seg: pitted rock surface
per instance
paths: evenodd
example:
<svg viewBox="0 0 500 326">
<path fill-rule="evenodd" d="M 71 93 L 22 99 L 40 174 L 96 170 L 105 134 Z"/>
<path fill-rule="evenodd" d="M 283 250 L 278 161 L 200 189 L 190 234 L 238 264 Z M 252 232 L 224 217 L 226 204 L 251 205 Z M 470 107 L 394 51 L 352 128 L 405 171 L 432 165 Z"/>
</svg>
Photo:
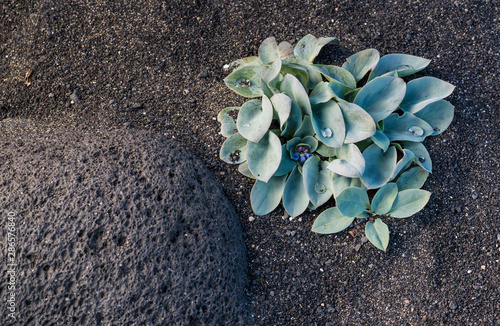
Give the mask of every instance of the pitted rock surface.
<svg viewBox="0 0 500 326">
<path fill-rule="evenodd" d="M 0 150 L 0 201 L 2 209 L 2 232 L 6 233 L 8 212 L 15 212 L 16 254 L 16 325 L 247 325 L 249 317 L 246 294 L 246 253 L 241 229 L 235 212 L 212 173 L 200 162 L 177 143 L 149 132 L 129 130 L 104 131 L 99 134 L 37 127 L 29 120 L 7 120 L 0 122 L 1 141 Z M 4 304 L 9 292 L 6 282 L 1 282 L 0 295 Z M 0 267 L 3 279 L 8 278 L 5 258 Z M 2 324 L 7 320 L 8 309 L 2 309 Z"/>
</svg>

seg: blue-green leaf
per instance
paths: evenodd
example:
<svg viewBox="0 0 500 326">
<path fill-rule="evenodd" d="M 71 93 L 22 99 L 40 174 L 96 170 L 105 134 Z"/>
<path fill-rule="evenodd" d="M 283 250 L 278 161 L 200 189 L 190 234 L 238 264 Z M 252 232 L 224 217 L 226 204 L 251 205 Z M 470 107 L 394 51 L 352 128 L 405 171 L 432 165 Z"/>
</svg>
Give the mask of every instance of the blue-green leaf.
<svg viewBox="0 0 500 326">
<path fill-rule="evenodd" d="M 312 227 L 312 231 L 321 234 L 327 234 L 336 233 L 342 231 L 351 225 L 355 218 L 356 217 L 349 217 L 343 216 L 340 212 L 337 207 L 333 207 L 326 210 L 319 215 L 314 222 Z"/>
<path fill-rule="evenodd" d="M 389 241 L 389 230 L 386 224 L 379 219 L 375 219 L 375 222 L 367 222 L 365 228 L 365 232 L 366 236 L 371 243 L 376 247 L 381 250 L 386 251 Z"/>
<path fill-rule="evenodd" d="M 274 174 L 274 176 L 279 176 L 287 174 L 297 165 L 297 162 L 291 159 L 290 156 L 289 152 L 286 148 L 286 144 L 284 144 L 280 147 L 282 147 L 282 158 L 280 164 L 278 168 Z"/>
<path fill-rule="evenodd" d="M 342 112 L 338 104 L 333 101 L 330 101 L 312 106 L 312 123 L 318 138 L 327 146 L 335 148 L 339 148 L 343 145 L 346 133 L 346 129 Z"/>
<path fill-rule="evenodd" d="M 333 148 L 326 145 L 321 142 L 320 141 L 316 150 L 317 153 L 324 157 L 333 157 L 337 155 L 337 148 Z"/>
<path fill-rule="evenodd" d="M 281 136 L 288 137 L 292 137 L 295 133 L 300 127 L 302 123 L 302 119 L 303 120 L 301 111 L 298 105 L 295 101 L 292 100 L 290 111 L 290 114 L 285 124 L 285 128 L 282 133 Z"/>
<path fill-rule="evenodd" d="M 335 80 L 331 81 L 328 84 L 333 94 L 334 98 L 337 102 L 343 101 L 345 98 L 345 87 L 339 82 Z"/>
<path fill-rule="evenodd" d="M 370 114 L 375 122 L 382 120 L 389 116 L 392 112 L 396 110 L 405 96 L 406 88 L 406 84 L 401 78 L 391 77 L 378 77 L 367 83 L 357 94 L 354 100 L 354 103 L 360 106 Z"/>
<path fill-rule="evenodd" d="M 333 98 L 335 94 L 331 88 L 329 87 L 329 83 L 325 82 L 321 82 L 316 85 L 316 86 L 312 91 L 309 96 L 310 103 L 313 105 L 326 102 Z"/>
<path fill-rule="evenodd" d="M 260 97 L 264 94 L 261 88 L 261 76 L 265 73 L 268 68 L 267 66 L 248 66 L 234 71 L 224 79 L 224 81 L 228 88 L 229 88 L 238 94 L 248 98 Z"/>
<path fill-rule="evenodd" d="M 332 172 L 326 168 L 328 163 L 320 160 L 317 156 L 312 156 L 304 163 L 302 172 L 304 180 L 304 185 L 311 202 L 317 207 L 319 207 L 331 198 L 332 194 Z"/>
<path fill-rule="evenodd" d="M 329 163 L 328 168 L 335 173 L 346 177 L 353 178 L 358 178 L 362 176 L 364 172 L 365 168 L 365 163 L 364 158 L 361 152 L 358 147 L 354 144 L 344 144 L 341 148 L 337 150 L 337 156 L 338 158 Z"/>
<path fill-rule="evenodd" d="M 280 127 L 281 129 L 289 117 L 292 109 L 292 99 L 286 95 L 284 94 L 276 94 L 270 98 L 270 100 L 276 113 L 277 113 L 280 123 Z"/>
<path fill-rule="evenodd" d="M 267 65 L 279 58 L 278 47 L 276 40 L 274 37 L 269 37 L 263 41 L 258 51 L 259 57 L 263 64 Z"/>
<path fill-rule="evenodd" d="M 404 140 L 415 142 L 421 142 L 428 136 L 434 132 L 432 127 L 426 122 L 410 113 L 406 112 L 401 116 L 396 113 L 392 114 L 384 120 L 384 133 L 391 141 Z"/>
<path fill-rule="evenodd" d="M 290 43 L 286 41 L 283 41 L 279 43 L 278 48 L 278 52 L 281 59 L 282 60 L 284 60 L 294 58 L 294 48 Z"/>
<path fill-rule="evenodd" d="M 300 126 L 296 132 L 295 131 L 294 137 L 298 137 L 302 138 L 307 136 L 311 136 L 315 133 L 311 119 L 310 115 L 305 115 L 303 120 Z"/>
<path fill-rule="evenodd" d="M 221 130 L 220 134 L 226 138 L 230 136 L 236 132 L 237 130 L 236 123 L 234 119 L 229 115 L 230 112 L 235 111 L 239 111 L 241 107 L 228 107 L 219 112 L 217 119 L 221 124 Z"/>
<path fill-rule="evenodd" d="M 418 189 L 422 187 L 426 180 L 429 174 L 426 170 L 418 166 L 411 169 L 405 172 L 397 179 L 396 183 L 399 191 L 410 189 Z"/>
<path fill-rule="evenodd" d="M 370 204 L 368 196 L 365 190 L 355 187 L 350 187 L 345 189 L 344 189 L 336 199 L 336 203 L 338 208 L 342 215 L 350 217 L 354 217 L 360 214 L 365 211 L 370 209 Z"/>
<path fill-rule="evenodd" d="M 300 65 L 292 63 L 288 63 L 288 60 L 284 60 L 282 65 L 281 72 L 282 75 L 290 74 L 296 77 L 297 78 L 304 89 L 308 89 L 309 81 L 309 76 L 308 72 L 306 68 Z"/>
<path fill-rule="evenodd" d="M 308 95 L 306 91 L 298 79 L 294 76 L 290 74 L 286 74 L 283 79 L 281 83 L 280 90 L 294 100 L 298 105 L 301 110 L 302 114 L 307 115 L 305 114 L 311 115 L 311 106 Z"/>
<path fill-rule="evenodd" d="M 321 74 L 309 61 L 301 59 L 289 59 L 284 61 L 284 64 L 290 67 L 292 67 L 296 68 L 300 67 L 306 70 L 308 77 L 307 81 L 308 80 L 307 84 L 303 85 L 308 89 L 312 89 L 319 83 L 323 81 L 322 75 Z M 299 79 L 302 84 L 302 80 Z"/>
<path fill-rule="evenodd" d="M 429 104 L 442 99 L 450 95 L 456 87 L 451 84 L 433 77 L 423 77 L 410 81 L 407 85 L 406 93 L 404 98 L 400 105 L 400 107 L 403 111 L 415 114 Z"/>
<path fill-rule="evenodd" d="M 271 97 L 275 94 L 280 93 L 276 88 L 279 81 L 280 74 L 281 68 L 281 61 L 278 57 L 261 77 L 261 87 L 263 91 L 266 96 Z"/>
<path fill-rule="evenodd" d="M 388 137 L 382 132 L 378 130 L 376 130 L 376 132 L 371 138 L 371 140 L 385 152 L 388 148 L 390 144 L 390 141 Z"/>
<path fill-rule="evenodd" d="M 407 149 L 403 149 L 403 156 L 400 161 L 396 164 L 395 168 L 391 177 L 391 181 L 392 180 L 398 176 L 401 171 L 402 171 L 410 165 L 413 160 L 414 160 L 415 156 L 413 152 Z"/>
<path fill-rule="evenodd" d="M 331 42 L 338 43 L 338 39 L 334 37 L 330 37 L 324 38 L 323 37 L 317 38 L 309 33 L 299 41 L 295 47 L 294 50 L 295 57 L 298 59 L 304 59 L 312 62 L 319 53 L 322 47 L 327 44 Z"/>
<path fill-rule="evenodd" d="M 280 164 L 282 154 L 281 143 L 278 137 L 273 132 L 268 131 L 264 137 L 257 143 L 252 142 L 248 142 L 247 147 L 247 159 L 250 171 L 258 180 L 266 182 L 271 178 L 278 168 Z"/>
<path fill-rule="evenodd" d="M 394 201 L 398 194 L 398 186 L 394 183 L 388 183 L 380 188 L 372 199 L 371 210 L 378 215 L 383 215 L 388 213 L 391 209 Z"/>
<path fill-rule="evenodd" d="M 428 152 L 425 147 L 422 143 L 408 142 L 402 142 L 403 147 L 411 151 L 415 154 L 414 161 L 417 164 L 429 172 L 432 173 L 432 161 Z"/>
<path fill-rule="evenodd" d="M 256 179 L 250 171 L 248 167 L 248 163 L 246 161 L 238 166 L 238 171 L 243 175 L 247 177 L 252 179 Z"/>
<path fill-rule="evenodd" d="M 295 217 L 303 213 L 307 209 L 309 202 L 309 198 L 305 189 L 302 175 L 299 171 L 297 164 L 290 174 L 288 178 L 284 189 L 283 198 L 283 205 L 285 209 L 290 215 L 290 216 Z"/>
<path fill-rule="evenodd" d="M 360 80 L 365 76 L 368 71 L 372 71 L 376 66 L 379 60 L 380 56 L 379 52 L 375 49 L 367 49 L 354 54 L 345 60 L 347 61 L 341 67 L 347 70 L 353 75 L 356 80 L 356 82 Z"/>
<path fill-rule="evenodd" d="M 271 124 L 273 116 L 273 109 L 270 101 L 264 94 L 262 101 L 258 100 L 251 100 L 243 104 L 239 112 L 236 123 L 238 131 L 242 136 L 251 141 L 256 143 L 266 134 Z"/>
<path fill-rule="evenodd" d="M 375 134 L 376 130 L 376 126 L 374 121 L 370 115 L 367 112 L 357 105 L 352 103 L 346 102 L 339 102 L 338 105 L 340 106 L 345 124 L 346 132 L 344 143 L 355 143 L 363 140 L 369 138 Z"/>
<path fill-rule="evenodd" d="M 362 153 L 365 160 L 365 171 L 361 179 L 361 180 L 368 189 L 376 189 L 386 184 L 390 179 L 396 165 L 397 155 L 396 148 L 392 146 L 385 152 L 375 144 L 372 144 Z"/>
<path fill-rule="evenodd" d="M 261 61 L 258 56 L 250 56 L 252 57 L 248 57 L 236 60 L 229 64 L 230 68 L 232 68 L 233 72 L 239 69 L 246 67 L 250 67 L 263 66 L 262 62 Z"/>
<path fill-rule="evenodd" d="M 248 141 L 242 136 L 238 133 L 235 133 L 227 138 L 223 144 L 220 151 L 220 158 L 225 162 L 231 164 L 239 164 L 245 162 L 247 159 L 247 145 Z"/>
<path fill-rule="evenodd" d="M 355 187 L 360 188 L 364 190 L 366 190 L 366 188 L 363 184 L 359 178 L 350 178 L 339 175 L 334 173 L 332 178 L 333 192 L 335 198 L 337 198 L 344 189 L 351 187 Z"/>
<path fill-rule="evenodd" d="M 257 180 L 255 184 L 252 189 L 250 197 L 251 201 L 251 205 L 253 210 L 256 215 L 265 215 L 273 211 L 280 203 L 284 188 L 285 187 L 286 175 L 285 176 L 273 177 L 266 183 L 262 181 Z"/>
<path fill-rule="evenodd" d="M 448 128 L 451 123 L 453 119 L 454 113 L 454 106 L 447 101 L 443 100 L 439 100 L 430 104 L 426 106 L 415 114 L 415 115 L 428 123 L 433 129 L 432 135 L 437 135 L 441 133 Z"/>
<path fill-rule="evenodd" d="M 313 67 L 319 71 L 329 82 L 335 81 L 339 82 L 343 85 L 348 89 L 356 89 L 356 81 L 353 75 L 347 70 L 343 68 L 337 66 L 331 65 L 326 65 L 314 64 Z"/>
<path fill-rule="evenodd" d="M 405 218 L 413 215 L 422 209 L 427 203 L 430 197 L 431 193 L 427 191 L 420 189 L 408 189 L 399 192 L 397 196 L 389 213 L 391 217 Z"/>
<path fill-rule="evenodd" d="M 425 68 L 430 62 L 430 60 L 415 56 L 403 54 L 389 54 L 380 58 L 379 62 L 375 68 L 371 73 L 368 80 L 370 81 L 376 77 L 381 76 L 390 72 L 395 71 L 399 77 L 404 77 L 415 73 Z"/>
</svg>

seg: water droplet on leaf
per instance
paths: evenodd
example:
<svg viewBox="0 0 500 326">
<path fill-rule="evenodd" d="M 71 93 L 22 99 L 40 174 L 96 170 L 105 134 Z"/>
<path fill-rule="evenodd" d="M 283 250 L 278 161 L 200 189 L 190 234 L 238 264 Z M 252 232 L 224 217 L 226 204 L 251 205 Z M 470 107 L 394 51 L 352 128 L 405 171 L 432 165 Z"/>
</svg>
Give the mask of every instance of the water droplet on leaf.
<svg viewBox="0 0 500 326">
<path fill-rule="evenodd" d="M 436 127 L 434 127 L 433 130 L 434 132 L 439 133 L 440 132 L 440 128 Z"/>
<path fill-rule="evenodd" d="M 421 127 L 417 126 L 410 126 L 409 128 L 408 126 L 407 132 L 412 135 L 418 137 L 422 136 L 424 133 L 423 129 Z"/>
<path fill-rule="evenodd" d="M 240 125 L 243 127 L 248 127 L 251 125 L 249 123 L 245 123 L 245 124 Z"/>
<path fill-rule="evenodd" d="M 426 159 L 422 156 L 419 156 L 418 159 L 420 163 L 423 163 L 425 160 Z"/>
<path fill-rule="evenodd" d="M 331 138 L 333 135 L 333 133 L 331 129 L 329 128 L 323 128 L 325 129 L 321 129 L 321 133 L 324 138 Z"/>
<path fill-rule="evenodd" d="M 325 185 L 320 183 L 317 183 L 314 188 L 314 190 L 318 193 L 322 194 L 322 193 L 326 192 L 327 189 Z"/>
</svg>

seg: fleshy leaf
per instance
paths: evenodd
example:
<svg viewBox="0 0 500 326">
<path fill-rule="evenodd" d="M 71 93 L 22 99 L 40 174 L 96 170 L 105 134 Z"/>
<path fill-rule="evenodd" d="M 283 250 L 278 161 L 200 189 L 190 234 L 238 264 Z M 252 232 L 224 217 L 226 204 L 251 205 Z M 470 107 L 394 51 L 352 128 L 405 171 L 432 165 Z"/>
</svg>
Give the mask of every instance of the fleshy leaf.
<svg viewBox="0 0 500 326">
<path fill-rule="evenodd" d="M 415 167 L 405 172 L 397 179 L 396 183 L 399 191 L 410 189 L 420 189 L 424 184 L 429 174 L 426 170 L 420 167 Z"/>
<path fill-rule="evenodd" d="M 340 212 L 337 207 L 333 207 L 326 210 L 319 215 L 314 222 L 312 227 L 312 231 L 321 234 L 329 234 L 336 233 L 342 231 L 351 225 L 355 218 L 356 217 L 349 217 L 343 216 Z"/>
<path fill-rule="evenodd" d="M 428 152 L 425 147 L 422 143 L 408 142 L 402 142 L 403 147 L 413 152 L 415 156 L 413 161 L 430 173 L 432 173 L 432 161 Z"/>
<path fill-rule="evenodd" d="M 327 157 L 333 157 L 337 155 L 337 148 L 333 148 L 326 145 L 321 142 L 319 142 L 316 152 L 322 156 Z"/>
<path fill-rule="evenodd" d="M 393 145 L 385 152 L 375 144 L 372 144 L 362 153 L 365 160 L 365 171 L 361 179 L 365 186 L 369 189 L 376 189 L 386 184 L 390 179 L 396 165 L 397 156 L 396 149 Z"/>
<path fill-rule="evenodd" d="M 331 65 L 326 65 L 314 64 L 313 66 L 330 82 L 335 81 L 339 82 L 343 85 L 349 89 L 356 89 L 356 81 L 353 75 L 347 70 L 343 68 L 337 66 Z"/>
<path fill-rule="evenodd" d="M 263 65 L 258 56 L 250 56 L 252 57 L 248 57 L 236 60 L 229 64 L 229 65 L 233 70 L 233 72 L 239 69 L 246 67 L 250 67 L 263 66 Z"/>
<path fill-rule="evenodd" d="M 350 72 L 354 77 L 357 82 L 365 76 L 368 71 L 372 71 L 376 66 L 380 58 L 379 52 L 375 49 L 367 49 L 354 54 L 345 60 L 347 61 L 341 66 Z"/>
<path fill-rule="evenodd" d="M 286 148 L 286 144 L 284 144 L 280 147 L 282 147 L 282 156 L 280 164 L 278 168 L 274 174 L 274 176 L 279 176 L 288 174 L 297 164 L 297 162 L 291 159 L 290 156 L 289 152 Z"/>
<path fill-rule="evenodd" d="M 422 142 L 425 138 L 433 133 L 433 128 L 426 122 L 410 113 L 406 112 L 401 116 L 396 113 L 392 114 L 384 120 L 384 134 L 388 137 L 390 141 L 405 140 L 415 142 Z"/>
<path fill-rule="evenodd" d="M 227 138 L 223 144 L 220 151 L 220 158 L 225 162 L 231 164 L 239 164 L 245 162 L 247 159 L 247 145 L 248 141 L 239 133 L 235 133 Z"/>
<path fill-rule="evenodd" d="M 430 104 L 426 106 L 415 114 L 415 115 L 428 123 L 433 129 L 432 135 L 437 135 L 441 133 L 448 128 L 451 123 L 453 119 L 454 113 L 454 106 L 447 101 L 443 100 L 439 100 Z"/>
<path fill-rule="evenodd" d="M 346 132 L 346 128 L 341 110 L 338 104 L 333 101 L 330 101 L 312 106 L 312 123 L 318 138 L 327 146 L 335 148 L 341 148 L 344 142 Z"/>
<path fill-rule="evenodd" d="M 339 174 L 334 173 L 332 179 L 333 191 L 333 195 L 336 199 L 344 190 L 345 189 L 351 187 L 355 187 L 360 188 L 364 190 L 366 190 L 366 188 L 359 178 L 349 178 L 342 176 Z"/>
<path fill-rule="evenodd" d="M 335 94 L 331 88 L 329 87 L 329 83 L 325 82 L 321 82 L 316 85 L 316 86 L 312 91 L 309 96 L 310 103 L 313 105 L 326 102 L 333 98 Z"/>
<path fill-rule="evenodd" d="M 376 131 L 376 126 L 374 121 L 370 115 L 364 110 L 356 104 L 345 102 L 339 102 L 338 105 L 340 106 L 345 123 L 346 133 L 344 143 L 355 143 L 361 141 L 370 137 L 374 135 Z"/>
<path fill-rule="evenodd" d="M 385 152 L 388 148 L 390 144 L 390 141 L 388 137 L 382 132 L 378 130 L 376 130 L 376 132 L 371 138 L 371 140 Z"/>
<path fill-rule="evenodd" d="M 252 142 L 257 143 L 266 134 L 271 124 L 273 116 L 273 109 L 270 101 L 265 94 L 261 100 L 251 100 L 243 104 L 238 115 L 236 123 L 239 133 L 244 137 Z"/>
<path fill-rule="evenodd" d="M 294 49 L 293 45 L 286 41 L 282 41 L 278 46 L 278 52 L 281 59 L 282 60 L 284 60 L 294 58 Z"/>
<path fill-rule="evenodd" d="M 400 104 L 400 107 L 403 111 L 415 114 L 416 113 L 428 105 L 444 98 L 450 95 L 456 87 L 451 84 L 433 77 L 422 77 L 408 82 L 405 96 L 403 100 Z"/>
<path fill-rule="evenodd" d="M 251 201 L 251 205 L 253 210 L 255 214 L 260 215 L 265 215 L 273 211 L 279 204 L 285 187 L 286 176 L 272 177 L 267 183 L 259 180 L 258 179 L 252 189 L 250 197 Z"/>
<path fill-rule="evenodd" d="M 332 172 L 326 168 L 328 163 L 320 160 L 317 156 L 311 156 L 305 163 L 302 170 L 304 181 L 304 185 L 311 202 L 317 207 L 319 207 L 331 198 L 332 194 Z"/>
<path fill-rule="evenodd" d="M 276 88 L 279 81 L 280 72 L 281 68 L 281 61 L 278 57 L 261 77 L 261 86 L 263 91 L 266 96 L 271 97 L 275 94 L 279 92 Z"/>
<path fill-rule="evenodd" d="M 308 95 L 306 91 L 298 79 L 294 76 L 290 74 L 286 74 L 281 83 L 280 90 L 294 100 L 298 105 L 301 110 L 302 114 L 306 114 L 311 115 L 311 106 Z"/>
<path fill-rule="evenodd" d="M 324 38 L 323 37 L 317 38 L 309 33 L 299 41 L 295 47 L 294 50 L 295 57 L 299 59 L 304 59 L 312 62 L 319 53 L 322 47 L 327 44 L 331 42 L 338 43 L 338 39 L 334 37 L 330 37 Z"/>
<path fill-rule="evenodd" d="M 393 203 L 395 199 L 398 194 L 398 186 L 394 183 L 388 183 L 380 188 L 372 199 L 371 210 L 378 215 L 382 215 L 387 214 L 391 210 Z"/>
<path fill-rule="evenodd" d="M 309 61 L 301 59 L 289 59 L 285 61 L 284 60 L 284 64 L 297 68 L 300 67 L 306 70 L 308 76 L 308 80 L 306 85 L 305 85 L 307 89 L 312 89 L 319 83 L 323 81 L 321 73 L 312 65 Z M 302 80 L 299 79 L 302 84 Z"/>
<path fill-rule="evenodd" d="M 282 152 L 280 139 L 273 132 L 268 131 L 264 137 L 257 143 L 252 142 L 248 142 L 247 147 L 247 159 L 250 171 L 259 181 L 267 182 L 274 174 L 280 165 Z"/>
<path fill-rule="evenodd" d="M 389 215 L 393 217 L 404 218 L 411 216 L 420 211 L 427 203 L 430 197 L 431 193 L 427 191 L 420 189 L 408 189 L 399 192 L 396 198 L 390 211 L 389 210 Z"/>
<path fill-rule="evenodd" d="M 314 130 L 310 116 L 306 115 L 303 120 L 298 130 L 295 132 L 294 137 L 298 137 L 302 138 L 308 136 L 314 135 Z"/>
<path fill-rule="evenodd" d="M 370 204 L 368 196 L 365 190 L 355 187 L 351 187 L 344 189 L 336 199 L 336 203 L 338 208 L 342 215 L 350 217 L 354 217 L 369 209 L 370 208 Z"/>
<path fill-rule="evenodd" d="M 228 88 L 229 88 L 238 94 L 248 98 L 260 97 L 264 94 L 261 88 L 261 76 L 265 73 L 268 68 L 267 66 L 248 66 L 234 71 L 224 79 L 224 81 Z"/>
<path fill-rule="evenodd" d="M 353 102 L 358 105 L 368 112 L 376 123 L 382 120 L 389 116 L 392 112 L 396 110 L 405 96 L 406 89 L 406 85 L 403 79 L 394 77 L 378 77 L 367 83 L 357 94 Z"/>
<path fill-rule="evenodd" d="M 270 64 L 274 61 L 279 58 L 278 47 L 276 40 L 274 37 L 269 37 L 263 41 L 258 51 L 259 57 L 263 64 L 266 65 Z"/>
<path fill-rule="evenodd" d="M 309 76 L 308 72 L 306 68 L 300 65 L 291 63 L 288 63 L 288 60 L 284 60 L 282 65 L 281 72 L 282 75 L 290 74 L 296 77 L 299 81 L 304 89 L 308 89 L 309 81 Z"/>
<path fill-rule="evenodd" d="M 236 132 L 237 130 L 236 123 L 234 119 L 229 115 L 230 112 L 235 111 L 239 111 L 241 107 L 228 107 L 219 112 L 217 119 L 221 124 L 221 130 L 220 134 L 226 138 L 230 136 Z"/>
<path fill-rule="evenodd" d="M 430 60 L 415 56 L 403 54 L 389 54 L 380 58 L 380 59 L 377 65 L 370 75 L 368 81 L 372 80 L 376 77 L 381 76 L 390 72 L 395 71 L 399 77 L 404 77 L 415 73 L 425 68 L 429 64 L 431 60 Z"/>
<path fill-rule="evenodd" d="M 415 154 L 411 151 L 407 149 L 403 149 L 403 156 L 400 161 L 396 164 L 395 168 L 391 177 L 391 181 L 392 180 L 398 176 L 401 171 L 405 170 L 411 163 L 414 159 L 415 158 Z"/>
<path fill-rule="evenodd" d="M 365 234 L 369 241 L 376 247 L 381 250 L 386 251 L 389 241 L 389 230 L 386 224 L 380 219 L 375 219 L 375 222 L 367 222 L 365 228 Z"/>
<path fill-rule="evenodd" d="M 248 163 L 246 161 L 238 166 L 238 171 L 243 175 L 247 177 L 252 179 L 256 179 L 250 171 L 248 167 Z"/>
<path fill-rule="evenodd" d="M 282 133 L 281 136 L 288 137 L 292 137 L 295 133 L 300 127 L 302 123 L 302 119 L 303 120 L 301 111 L 298 105 L 295 101 L 292 100 L 290 112 L 290 114 L 285 124 L 285 128 Z"/>
<path fill-rule="evenodd" d="M 270 99 L 275 111 L 277 112 L 280 123 L 280 128 L 282 128 L 284 124 L 287 120 L 290 115 L 292 107 L 292 99 L 286 95 L 281 93 L 282 94 L 277 94 L 271 97 L 271 99 Z"/>
<path fill-rule="evenodd" d="M 346 177 L 353 178 L 358 178 L 362 176 L 364 172 L 365 168 L 365 163 L 364 158 L 361 152 L 358 147 L 354 144 L 344 144 L 341 148 L 337 150 L 337 156 L 338 158 L 329 163 L 328 168 L 335 173 Z"/>
<path fill-rule="evenodd" d="M 309 198 L 305 189 L 302 175 L 299 171 L 297 164 L 290 174 L 288 178 L 284 189 L 283 198 L 283 205 L 285 209 L 290 215 L 290 216 L 295 217 L 303 213 L 307 209 L 309 202 Z"/>
</svg>

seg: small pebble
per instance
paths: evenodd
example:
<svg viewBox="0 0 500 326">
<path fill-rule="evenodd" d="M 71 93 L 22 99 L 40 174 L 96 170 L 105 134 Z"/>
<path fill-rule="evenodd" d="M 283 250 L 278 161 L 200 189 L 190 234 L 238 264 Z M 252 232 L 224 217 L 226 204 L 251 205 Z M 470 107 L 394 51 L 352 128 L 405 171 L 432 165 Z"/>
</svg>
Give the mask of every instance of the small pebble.
<svg viewBox="0 0 500 326">
<path fill-rule="evenodd" d="M 270 291 L 270 294 L 273 298 L 275 294 L 275 292 L 274 291 Z"/>
<path fill-rule="evenodd" d="M 251 223 L 253 221 L 256 219 L 252 216 L 251 215 L 248 219 Z"/>
<path fill-rule="evenodd" d="M 112 98 L 109 102 L 110 105 L 112 105 L 116 103 L 117 102 L 113 99 Z"/>
<path fill-rule="evenodd" d="M 208 77 L 208 72 L 204 71 L 198 74 L 198 78 L 204 78 Z"/>
<path fill-rule="evenodd" d="M 72 94 L 71 93 L 70 98 L 72 102 L 72 103 L 76 103 L 80 101 L 80 99 L 78 95 L 77 90 L 74 90 Z"/>
<path fill-rule="evenodd" d="M 474 200 L 478 198 L 478 194 L 476 193 L 474 193 L 473 192 L 472 197 Z"/>
<path fill-rule="evenodd" d="M 48 96 L 50 98 L 54 98 L 55 94 L 54 96 L 54 93 L 49 93 Z"/>
<path fill-rule="evenodd" d="M 410 304 L 410 300 L 406 299 L 405 298 L 404 303 L 405 305 L 409 305 Z"/>
<path fill-rule="evenodd" d="M 123 122 L 123 126 L 128 127 L 130 127 L 131 123 L 129 122 L 125 122 L 124 124 Z"/>
<path fill-rule="evenodd" d="M 451 301 L 449 305 L 449 306 L 452 310 L 456 310 L 458 307 L 458 305 L 453 301 Z"/>
<path fill-rule="evenodd" d="M 183 92 L 184 95 L 190 94 L 188 93 L 190 92 L 189 89 L 184 89 Z"/>
<path fill-rule="evenodd" d="M 498 233 L 497 236 L 497 240 L 500 241 L 500 233 Z"/>
<path fill-rule="evenodd" d="M 138 109 L 142 108 L 143 105 L 139 103 L 134 103 L 131 105 L 131 109 Z"/>
<path fill-rule="evenodd" d="M 291 231 L 290 235 L 293 237 L 294 235 L 295 237 L 296 232 L 297 231 Z"/>
</svg>

